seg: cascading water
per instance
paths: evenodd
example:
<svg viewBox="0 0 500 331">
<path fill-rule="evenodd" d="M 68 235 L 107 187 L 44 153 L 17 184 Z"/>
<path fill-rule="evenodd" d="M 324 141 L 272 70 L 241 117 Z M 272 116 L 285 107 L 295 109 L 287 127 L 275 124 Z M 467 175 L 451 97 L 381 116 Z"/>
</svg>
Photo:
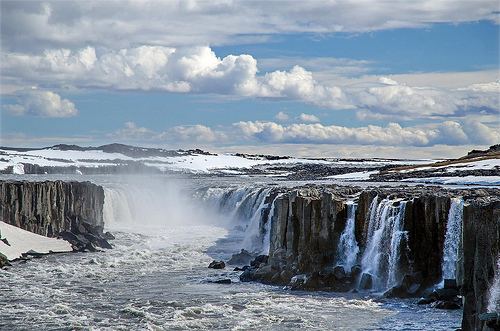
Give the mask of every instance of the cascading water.
<svg viewBox="0 0 500 331">
<path fill-rule="evenodd" d="M 458 249 L 462 227 L 463 211 L 464 203 L 462 198 L 452 198 L 450 208 L 448 215 L 443 254 L 442 269 L 442 275 L 443 279 L 456 279 L 456 265 L 458 257 Z"/>
<path fill-rule="evenodd" d="M 198 204 L 193 202 L 191 198 L 176 183 L 155 183 L 128 182 L 110 185 L 104 185 L 105 199 L 103 209 L 103 218 L 105 226 L 113 230 L 146 233 L 153 233 L 176 226 L 193 225 L 224 225 L 226 221 L 222 218 L 216 217 L 215 213 L 205 210 Z"/>
<path fill-rule="evenodd" d="M 383 199 L 379 204 L 377 196 L 370 206 L 370 216 L 367 237 L 367 245 L 362 260 L 362 267 L 363 271 L 374 276 L 374 289 L 384 289 L 393 286 L 398 282 L 399 270 L 399 265 L 401 254 L 401 245 L 402 239 L 406 237 L 407 233 L 403 229 L 406 201 Z"/>
<path fill-rule="evenodd" d="M 359 252 L 359 247 L 355 237 L 355 214 L 357 206 L 353 201 L 347 201 L 347 218 L 345 227 L 340 237 L 337 249 L 337 264 L 344 266 L 345 270 L 350 270 L 354 266 L 356 262 L 357 256 Z"/>
<path fill-rule="evenodd" d="M 500 313 L 500 255 L 497 260 L 497 265 L 494 279 L 489 291 L 489 294 L 487 310 L 488 312 L 493 313 L 493 312 Z"/>
<path fill-rule="evenodd" d="M 230 187 L 228 188 L 208 188 L 196 194 L 197 198 L 200 198 L 210 205 L 215 207 L 217 211 L 231 220 L 232 224 L 242 226 L 244 229 L 243 237 L 241 241 L 241 248 L 257 253 L 269 252 L 269 238 L 271 211 L 267 219 L 263 219 L 264 210 L 271 208 L 273 204 L 266 203 L 266 199 L 273 189 L 269 188 L 262 188 L 250 187 L 238 188 Z"/>
<path fill-rule="evenodd" d="M 264 226 L 265 230 L 265 231 L 262 242 L 262 249 L 261 254 L 269 255 L 271 234 L 272 220 L 274 216 L 275 210 L 275 203 L 277 199 L 277 198 L 281 196 L 278 194 L 274 199 L 271 204 L 271 208 L 268 217 L 267 221 Z"/>
</svg>

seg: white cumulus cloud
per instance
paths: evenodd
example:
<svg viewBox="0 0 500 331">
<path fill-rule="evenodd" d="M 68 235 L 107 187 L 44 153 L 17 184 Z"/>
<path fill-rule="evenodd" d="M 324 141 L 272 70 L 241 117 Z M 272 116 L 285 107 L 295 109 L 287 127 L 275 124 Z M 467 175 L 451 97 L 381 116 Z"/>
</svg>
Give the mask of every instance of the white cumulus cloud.
<svg viewBox="0 0 500 331">
<path fill-rule="evenodd" d="M 4 105 L 4 109 L 11 113 L 11 114 L 20 116 L 24 115 L 46 117 L 70 117 L 75 116 L 79 113 L 72 101 L 63 98 L 55 92 L 35 89 L 27 90 L 22 92 L 17 95 L 18 103 L 12 104 Z"/>
<path fill-rule="evenodd" d="M 298 118 L 300 121 L 304 122 L 308 122 L 312 123 L 316 122 L 320 122 L 320 119 L 316 116 L 312 114 L 301 113 Z"/>
</svg>

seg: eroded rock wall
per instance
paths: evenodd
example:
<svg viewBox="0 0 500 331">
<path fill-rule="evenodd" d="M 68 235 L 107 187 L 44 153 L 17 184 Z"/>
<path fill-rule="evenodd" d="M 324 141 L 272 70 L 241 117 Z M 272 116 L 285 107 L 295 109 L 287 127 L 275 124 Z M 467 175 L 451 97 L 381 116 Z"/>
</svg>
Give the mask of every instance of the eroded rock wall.
<svg viewBox="0 0 500 331">
<path fill-rule="evenodd" d="M 50 237 L 58 235 L 62 231 L 71 230 L 72 220 L 79 219 L 95 226 L 103 227 L 103 214 L 104 192 L 102 187 L 88 182 L 47 181 L 41 182 L 15 181 L 0 181 L 0 220 L 31 232 Z"/>
<path fill-rule="evenodd" d="M 464 299 L 464 307 L 462 325 L 462 330 L 493 330 L 485 325 L 479 318 L 480 314 L 485 313 L 488 301 L 488 291 L 493 282 L 497 258 L 500 252 L 500 200 L 493 201 L 484 198 L 471 201 L 464 206 L 463 225 L 463 233 L 462 244 L 463 250 L 462 261 L 460 261 L 459 276 L 459 282 L 461 286 Z"/>
</svg>

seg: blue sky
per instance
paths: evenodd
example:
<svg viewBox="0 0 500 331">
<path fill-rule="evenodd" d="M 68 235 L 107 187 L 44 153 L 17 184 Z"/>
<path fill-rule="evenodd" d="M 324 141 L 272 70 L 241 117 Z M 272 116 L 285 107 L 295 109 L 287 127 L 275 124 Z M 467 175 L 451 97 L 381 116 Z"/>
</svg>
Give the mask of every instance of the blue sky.
<svg viewBox="0 0 500 331">
<path fill-rule="evenodd" d="M 134 32 L 109 29 L 100 13 L 100 5 L 77 2 L 69 9 L 57 2 L 2 3 L 1 126 L 2 145 L 42 146 L 67 142 L 89 145 L 113 142 L 176 148 L 199 147 L 219 151 L 273 152 L 282 148 L 292 154 L 314 154 L 363 156 L 376 150 L 384 156 L 457 156 L 469 149 L 499 143 L 499 32 L 494 2 L 481 0 L 476 6 L 459 3 L 464 7 L 447 10 L 444 6 L 423 4 L 427 11 L 405 6 L 404 2 L 382 1 L 386 9 L 374 11 L 356 1 L 344 1 L 340 7 L 330 2 L 316 2 L 302 9 L 303 15 L 275 6 L 280 3 L 215 3 L 217 11 L 205 2 L 194 2 L 194 7 L 184 8 L 182 2 L 151 3 L 151 7 L 160 6 L 167 14 L 158 16 L 152 7 L 131 18 L 138 4 L 124 5 L 113 18 L 117 23 L 126 22 Z M 329 18 L 324 13 L 326 7 L 337 13 Z M 196 22 L 186 27 L 182 17 Z M 29 20 L 30 24 L 21 29 L 23 20 Z"/>
</svg>

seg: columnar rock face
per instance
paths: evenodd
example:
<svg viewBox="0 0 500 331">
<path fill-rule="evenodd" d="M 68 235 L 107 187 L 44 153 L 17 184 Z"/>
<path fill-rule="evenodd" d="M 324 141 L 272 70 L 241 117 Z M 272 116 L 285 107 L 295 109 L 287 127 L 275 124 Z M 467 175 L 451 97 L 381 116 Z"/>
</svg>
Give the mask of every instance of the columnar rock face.
<svg viewBox="0 0 500 331">
<path fill-rule="evenodd" d="M 53 181 L 38 182 L 18 181 L 1 181 L 0 186 L 0 219 L 5 222 L 38 234 L 51 237 L 57 235 L 62 231 L 71 230 L 72 220 L 78 219 L 99 227 L 103 228 L 103 214 L 104 192 L 102 187 L 88 182 L 75 182 Z"/>
<path fill-rule="evenodd" d="M 373 212 L 371 207 L 388 198 L 394 208 L 404 201 L 405 205 L 397 262 L 398 282 L 414 288 L 414 292 L 408 295 L 419 295 L 425 288 L 439 283 L 442 277 L 443 250 L 452 197 L 462 197 L 465 202 L 462 231 L 462 241 L 457 263 L 458 283 L 464 297 L 464 307 L 463 330 L 489 330 L 479 319 L 479 314 L 486 312 L 488 290 L 492 283 L 500 244 L 500 193 L 499 189 L 481 190 L 448 190 L 434 187 L 376 188 L 369 189 L 334 187 L 316 187 L 312 186 L 284 193 L 275 200 L 271 231 L 269 262 L 252 271 L 245 271 L 244 278 L 279 284 L 291 284 L 292 288 L 297 280 L 301 281 L 304 289 L 348 290 L 360 283 L 363 266 L 347 270 L 339 270 L 336 266 L 336 252 L 340 236 L 345 227 L 347 207 L 346 202 L 356 196 L 357 206 L 355 221 L 355 236 L 360 249 L 358 264 L 367 249 L 370 218 Z"/>
<path fill-rule="evenodd" d="M 436 194 L 427 194 L 414 198 L 407 203 L 405 217 L 404 228 L 408 233 L 409 258 L 413 271 L 422 273 L 424 285 L 429 286 L 438 282 L 442 276 L 442 272 L 441 268 L 443 256 L 443 251 L 447 219 L 450 206 L 450 196 L 442 193 Z"/>
<path fill-rule="evenodd" d="M 306 273 L 318 271 L 333 262 L 336 250 L 336 244 L 345 225 L 346 215 L 346 206 L 340 197 L 328 193 L 316 191 L 307 191 L 303 192 L 299 190 L 284 195 L 275 201 L 275 218 L 272 223 L 269 263 L 280 270 L 288 269 L 294 273 Z"/>
<path fill-rule="evenodd" d="M 493 282 L 496 265 L 496 261 L 500 253 L 500 200 L 491 201 L 488 199 L 477 199 L 464 206 L 462 248 L 463 246 L 463 261 L 461 261 L 459 271 L 459 281 L 462 287 L 462 293 L 464 297 L 464 308 L 462 324 L 462 330 L 491 330 L 479 319 L 479 315 L 486 312 L 486 308 L 488 300 L 488 291 Z"/>
</svg>

